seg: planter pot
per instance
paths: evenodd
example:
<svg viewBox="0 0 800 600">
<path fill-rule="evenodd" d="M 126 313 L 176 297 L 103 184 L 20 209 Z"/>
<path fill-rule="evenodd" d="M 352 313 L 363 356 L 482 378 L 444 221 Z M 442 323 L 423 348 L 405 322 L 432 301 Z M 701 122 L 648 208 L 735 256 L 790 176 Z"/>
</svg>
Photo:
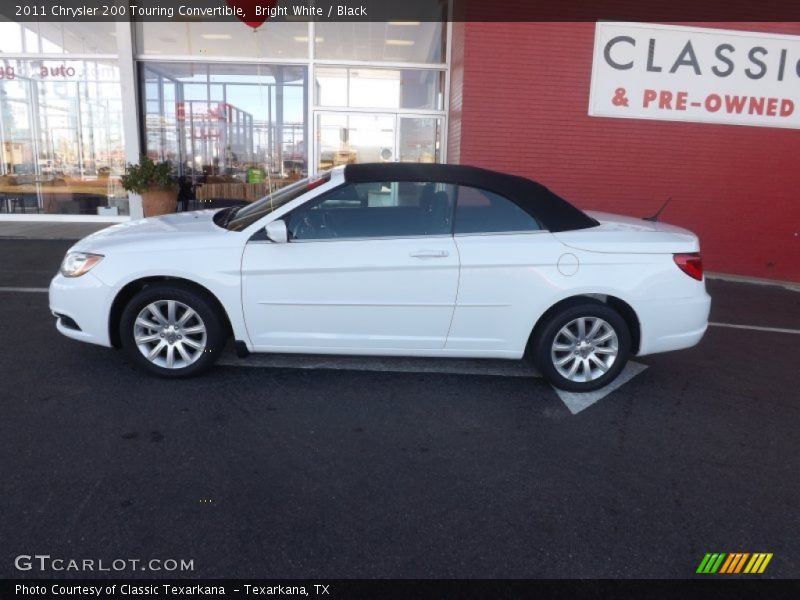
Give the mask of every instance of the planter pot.
<svg viewBox="0 0 800 600">
<path fill-rule="evenodd" d="M 149 217 L 174 213 L 177 208 L 177 196 L 178 192 L 177 188 L 168 189 L 152 190 L 141 194 L 143 207 L 144 216 Z"/>
</svg>

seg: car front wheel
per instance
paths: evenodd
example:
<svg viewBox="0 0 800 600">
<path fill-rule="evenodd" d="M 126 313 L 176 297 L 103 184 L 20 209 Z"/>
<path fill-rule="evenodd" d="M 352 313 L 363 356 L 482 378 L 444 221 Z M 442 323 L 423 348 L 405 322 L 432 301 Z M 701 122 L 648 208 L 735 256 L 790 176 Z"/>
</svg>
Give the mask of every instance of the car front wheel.
<svg viewBox="0 0 800 600">
<path fill-rule="evenodd" d="M 568 391 L 583 392 L 595 390 L 608 384 L 617 377 L 627 362 L 630 353 L 631 339 L 629 329 L 623 318 L 614 310 L 602 303 L 587 302 L 569 307 L 551 317 L 543 326 L 535 340 L 534 357 L 536 365 L 542 373 L 554 386 Z"/>
<path fill-rule="evenodd" d="M 148 286 L 133 297 L 123 311 L 120 326 L 120 333 L 123 346 L 137 365 L 153 374 L 164 377 L 185 377 L 203 372 L 215 362 L 225 342 L 225 329 L 217 308 L 206 296 L 178 283 L 166 283 Z"/>
</svg>

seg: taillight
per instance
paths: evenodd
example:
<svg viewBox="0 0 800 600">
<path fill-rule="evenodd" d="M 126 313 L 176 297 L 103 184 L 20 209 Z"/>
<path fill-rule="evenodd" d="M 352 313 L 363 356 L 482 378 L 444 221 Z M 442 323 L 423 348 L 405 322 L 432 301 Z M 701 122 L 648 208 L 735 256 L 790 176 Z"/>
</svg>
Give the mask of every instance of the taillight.
<svg viewBox="0 0 800 600">
<path fill-rule="evenodd" d="M 702 259 L 700 253 L 682 253 L 680 254 L 674 254 L 673 258 L 676 265 L 685 273 L 691 277 L 701 282 L 703 278 L 703 270 Z"/>
</svg>

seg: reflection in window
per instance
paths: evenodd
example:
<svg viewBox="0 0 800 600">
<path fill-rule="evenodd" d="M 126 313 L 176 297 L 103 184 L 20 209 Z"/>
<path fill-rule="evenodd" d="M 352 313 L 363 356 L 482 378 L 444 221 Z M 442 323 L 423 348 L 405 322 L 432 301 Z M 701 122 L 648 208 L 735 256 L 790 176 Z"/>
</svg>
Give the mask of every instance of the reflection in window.
<svg viewBox="0 0 800 600">
<path fill-rule="evenodd" d="M 398 160 L 402 162 L 435 163 L 441 161 L 442 118 L 437 116 L 399 116 L 388 114 L 379 114 L 335 112 L 322 112 L 317 115 L 317 168 L 323 170 L 348 163 L 381 162 L 392 162 Z"/>
<path fill-rule="evenodd" d="M 443 72 L 434 70 L 379 69 L 356 67 L 320 67 L 315 69 L 315 80 L 316 102 L 319 106 L 336 107 L 421 109 L 441 110 L 443 103 Z"/>
<path fill-rule="evenodd" d="M 445 62 L 445 18 L 433 18 L 431 22 L 411 21 L 369 22 L 320 22 L 315 25 L 315 57 L 324 60 L 348 60 L 420 63 L 433 64 Z M 432 9 L 441 11 L 441 7 L 437 7 L 436 3 L 431 3 Z"/>
<path fill-rule="evenodd" d="M 191 183 L 198 200 L 205 202 L 220 200 L 257 200 L 274 188 L 298 179 L 307 173 L 306 156 L 305 89 L 306 69 L 298 66 L 177 63 L 147 63 L 142 64 L 147 154 L 156 159 L 169 160 L 178 167 L 179 174 Z"/>
<path fill-rule="evenodd" d="M 172 55 L 250 58 L 298 59 L 308 57 L 308 23 L 283 21 L 266 22 L 255 30 L 240 22 L 216 21 L 208 22 L 142 22 L 137 24 L 138 51 L 142 54 L 151 55 Z"/>
<path fill-rule="evenodd" d="M 124 151 L 119 70 L 115 60 L 33 60 L 0 60 L 3 77 L 0 84 L 0 212 L 122 215 L 128 214 L 127 194 L 121 189 L 119 178 L 124 168 Z"/>
<path fill-rule="evenodd" d="M 0 21 L 0 52 L 6 53 L 93 54 L 116 54 L 115 23 L 111 22 L 22 22 Z"/>
<path fill-rule="evenodd" d="M 439 162 L 441 154 L 440 142 L 442 134 L 442 118 L 424 116 L 422 117 L 400 117 L 399 158 L 400 162 L 413 162 L 428 163 Z"/>
<path fill-rule="evenodd" d="M 317 119 L 317 159 L 318 169 L 323 170 L 345 164 L 371 162 L 388 162 L 396 160 L 395 142 L 396 132 L 394 115 L 355 113 L 320 113 Z"/>
</svg>

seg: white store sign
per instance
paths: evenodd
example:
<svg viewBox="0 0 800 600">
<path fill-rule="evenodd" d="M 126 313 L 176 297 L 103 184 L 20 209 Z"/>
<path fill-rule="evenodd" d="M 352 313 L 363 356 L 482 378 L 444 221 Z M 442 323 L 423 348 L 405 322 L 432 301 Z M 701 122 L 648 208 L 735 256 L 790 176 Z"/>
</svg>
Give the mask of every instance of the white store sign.
<svg viewBox="0 0 800 600">
<path fill-rule="evenodd" d="M 589 116 L 683 121 L 800 129 L 800 37 L 794 36 L 677 26 L 630 23 L 600 22 L 596 26 L 589 108 Z"/>
</svg>

